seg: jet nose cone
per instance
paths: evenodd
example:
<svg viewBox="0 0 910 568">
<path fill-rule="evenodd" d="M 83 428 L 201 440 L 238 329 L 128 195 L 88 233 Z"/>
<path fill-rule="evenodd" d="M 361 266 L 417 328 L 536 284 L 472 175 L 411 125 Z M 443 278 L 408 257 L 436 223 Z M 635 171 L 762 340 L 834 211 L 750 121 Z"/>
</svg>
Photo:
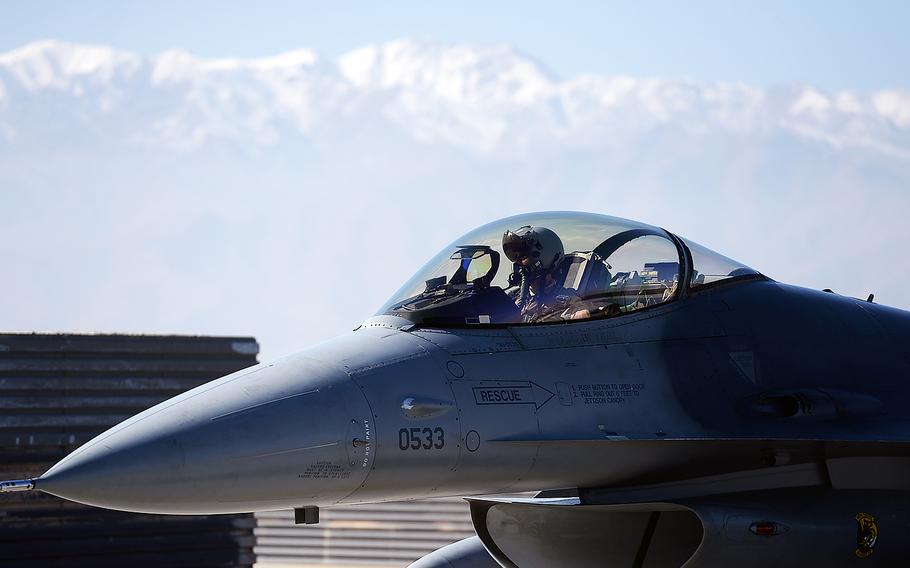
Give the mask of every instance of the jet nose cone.
<svg viewBox="0 0 910 568">
<path fill-rule="evenodd" d="M 272 365 L 260 365 L 214 381 L 156 406 L 103 433 L 59 462 L 35 482 L 38 489 L 78 502 L 114 509 L 154 513 L 211 514 L 287 508 L 306 504 L 329 505 L 348 495 L 363 482 L 369 469 L 370 446 L 351 442 L 370 430 L 371 413 L 363 395 L 346 374 L 330 365 L 299 355 Z"/>
</svg>

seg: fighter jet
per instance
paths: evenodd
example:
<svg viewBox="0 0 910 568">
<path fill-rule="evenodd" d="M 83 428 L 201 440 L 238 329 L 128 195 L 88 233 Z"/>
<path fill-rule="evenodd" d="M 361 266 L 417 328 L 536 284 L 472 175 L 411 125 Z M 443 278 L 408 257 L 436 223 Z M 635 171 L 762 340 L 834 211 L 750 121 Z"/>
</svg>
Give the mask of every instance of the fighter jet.
<svg viewBox="0 0 910 568">
<path fill-rule="evenodd" d="M 661 228 L 609 216 L 550 211 L 501 219 L 467 233 L 440 252 L 355 331 L 288 357 L 225 376 L 144 411 L 84 444 L 37 479 L 4 482 L 4 490 L 36 489 L 93 506 L 148 513 L 205 514 L 295 509 L 301 522 L 316 522 L 320 506 L 468 495 L 476 536 L 436 551 L 413 564 L 419 568 L 470 567 L 893 566 L 910 559 L 910 373 L 910 314 L 872 302 L 778 283 L 751 268 Z"/>
</svg>

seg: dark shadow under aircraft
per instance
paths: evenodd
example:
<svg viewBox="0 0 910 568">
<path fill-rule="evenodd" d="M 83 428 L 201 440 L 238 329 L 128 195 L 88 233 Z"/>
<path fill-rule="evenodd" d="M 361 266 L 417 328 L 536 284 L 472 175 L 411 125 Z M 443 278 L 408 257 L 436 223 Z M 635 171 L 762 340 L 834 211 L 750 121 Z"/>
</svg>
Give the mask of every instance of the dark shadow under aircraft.
<svg viewBox="0 0 910 568">
<path fill-rule="evenodd" d="M 613 217 L 580 213 L 553 212 L 522 215 L 490 223 L 463 236 L 433 259 L 354 332 L 282 359 L 223 377 L 145 411 L 88 442 L 37 479 L 5 482 L 4 491 L 37 489 L 83 503 L 127 511 L 182 514 L 230 513 L 295 508 L 301 521 L 316 521 L 321 506 L 468 494 L 477 536 L 445 547 L 414 563 L 414 568 L 471 567 L 897 566 L 910 557 L 910 458 L 909 313 L 871 302 L 777 283 L 750 268 L 660 228 Z M 501 495 L 537 491 L 534 498 Z"/>
</svg>

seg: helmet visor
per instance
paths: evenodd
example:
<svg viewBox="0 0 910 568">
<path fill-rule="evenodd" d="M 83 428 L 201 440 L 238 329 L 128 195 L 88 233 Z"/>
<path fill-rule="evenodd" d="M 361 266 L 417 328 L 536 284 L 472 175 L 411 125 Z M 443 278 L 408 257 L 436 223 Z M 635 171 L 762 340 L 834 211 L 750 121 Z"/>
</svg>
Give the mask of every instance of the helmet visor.
<svg viewBox="0 0 910 568">
<path fill-rule="evenodd" d="M 519 262 L 523 259 L 532 256 L 533 249 L 532 244 L 532 240 L 525 236 L 519 235 L 509 230 L 503 235 L 502 244 L 503 252 L 510 261 L 514 263 Z"/>
</svg>

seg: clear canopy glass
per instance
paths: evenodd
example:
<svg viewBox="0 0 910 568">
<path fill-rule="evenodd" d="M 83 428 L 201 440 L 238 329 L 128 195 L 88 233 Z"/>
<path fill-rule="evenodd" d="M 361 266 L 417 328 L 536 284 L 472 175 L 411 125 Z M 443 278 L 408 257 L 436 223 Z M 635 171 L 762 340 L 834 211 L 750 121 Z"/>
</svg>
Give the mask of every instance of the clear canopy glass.
<svg viewBox="0 0 910 568">
<path fill-rule="evenodd" d="M 690 287 L 696 288 L 735 277 L 758 274 L 757 271 L 688 239 L 682 239 L 690 251 L 693 262 L 693 269 L 690 281 Z"/>
<path fill-rule="evenodd" d="M 395 293 L 378 313 L 404 317 L 420 324 L 444 326 L 530 324 L 612 317 L 671 301 L 677 296 L 682 260 L 679 250 L 667 232 L 659 228 L 620 218 L 579 212 L 548 212 L 520 215 L 492 222 L 462 236 L 432 259 Z M 697 250 L 702 265 L 714 271 L 724 269 L 726 258 L 698 246 Z M 714 263 L 712 254 L 722 260 Z"/>
</svg>

